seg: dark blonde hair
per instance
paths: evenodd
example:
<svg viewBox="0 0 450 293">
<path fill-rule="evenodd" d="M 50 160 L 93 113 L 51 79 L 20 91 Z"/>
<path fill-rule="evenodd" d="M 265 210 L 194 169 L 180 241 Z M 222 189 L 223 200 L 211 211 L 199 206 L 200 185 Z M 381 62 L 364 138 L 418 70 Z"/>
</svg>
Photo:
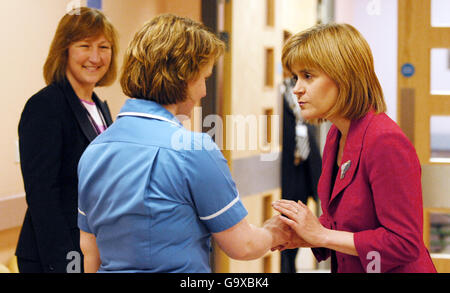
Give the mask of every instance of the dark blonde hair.
<svg viewBox="0 0 450 293">
<path fill-rule="evenodd" d="M 359 31 L 349 24 L 322 24 L 293 35 L 285 44 L 282 51 L 282 61 L 284 68 L 291 72 L 294 65 L 309 68 L 316 68 L 327 74 L 337 85 L 339 92 L 336 104 L 327 115 L 327 117 L 338 115 L 351 120 L 362 118 L 372 107 L 376 113 L 386 112 L 386 107 L 381 86 L 375 72 L 372 54 L 369 45 Z"/>
<path fill-rule="evenodd" d="M 200 72 L 201 68 L 211 61 L 215 61 L 223 54 L 225 47 L 224 43 L 214 34 L 201 24 L 190 19 L 176 16 L 171 14 L 164 14 L 156 17 L 148 22 L 136 33 L 125 54 L 120 81 L 123 91 L 129 97 L 151 100 L 163 105 L 174 104 L 185 100 L 188 81 L 194 80 Z"/>
<path fill-rule="evenodd" d="M 111 60 L 108 70 L 101 80 L 95 86 L 105 86 L 110 84 L 115 80 L 117 73 L 117 64 L 116 57 L 118 49 L 117 40 L 117 33 L 113 26 L 102 12 L 98 10 L 86 7 L 80 7 L 64 15 L 59 23 L 52 42 L 49 51 L 43 70 L 44 78 L 47 85 L 53 82 L 61 82 L 65 79 L 68 57 L 68 49 L 72 43 L 88 38 L 97 36 L 103 34 L 110 43 L 112 51 Z"/>
</svg>

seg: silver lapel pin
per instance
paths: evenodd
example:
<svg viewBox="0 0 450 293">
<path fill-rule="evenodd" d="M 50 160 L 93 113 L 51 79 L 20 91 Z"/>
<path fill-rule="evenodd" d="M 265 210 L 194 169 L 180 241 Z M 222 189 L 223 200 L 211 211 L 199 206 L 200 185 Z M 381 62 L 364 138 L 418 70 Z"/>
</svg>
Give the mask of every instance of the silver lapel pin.
<svg viewBox="0 0 450 293">
<path fill-rule="evenodd" d="M 341 172 L 340 179 L 344 179 L 344 177 L 346 173 L 350 167 L 351 166 L 351 162 L 349 159 L 348 161 L 341 165 Z"/>
</svg>

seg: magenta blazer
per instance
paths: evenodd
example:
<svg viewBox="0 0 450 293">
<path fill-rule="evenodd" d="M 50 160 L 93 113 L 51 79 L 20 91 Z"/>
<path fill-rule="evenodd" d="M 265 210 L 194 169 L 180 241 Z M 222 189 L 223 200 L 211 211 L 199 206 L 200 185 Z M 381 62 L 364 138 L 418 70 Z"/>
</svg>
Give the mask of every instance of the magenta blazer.
<svg viewBox="0 0 450 293">
<path fill-rule="evenodd" d="M 421 168 L 415 149 L 396 123 L 385 114 L 376 114 L 372 110 L 362 118 L 351 122 L 340 167 L 333 188 L 332 180 L 333 168 L 336 164 L 336 158 L 340 137 L 338 129 L 333 125 L 328 134 L 323 154 L 322 173 L 317 187 L 323 213 L 319 219 L 326 228 L 354 233 L 354 243 L 359 256 L 348 255 L 323 248 L 314 248 L 313 252 L 319 262 L 332 256 L 332 272 L 354 273 L 371 272 L 386 272 L 407 273 L 436 272 L 428 251 L 423 242 L 423 210 L 421 180 Z"/>
</svg>

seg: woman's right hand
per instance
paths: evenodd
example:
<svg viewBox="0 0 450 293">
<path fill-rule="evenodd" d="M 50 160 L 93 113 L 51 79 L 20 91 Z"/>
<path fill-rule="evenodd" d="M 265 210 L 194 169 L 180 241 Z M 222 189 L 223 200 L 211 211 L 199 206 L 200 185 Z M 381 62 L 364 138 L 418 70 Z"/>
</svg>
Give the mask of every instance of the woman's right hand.
<svg viewBox="0 0 450 293">
<path fill-rule="evenodd" d="M 279 200 L 272 203 L 273 208 L 281 214 L 279 217 L 285 223 L 300 237 L 315 247 L 322 247 L 325 240 L 327 239 L 326 230 L 322 225 L 317 218 L 306 205 L 299 201 L 298 202 L 287 200 Z"/>
<path fill-rule="evenodd" d="M 283 251 L 287 249 L 293 249 L 303 247 L 307 247 L 309 248 L 314 247 L 309 243 L 307 242 L 302 238 L 294 231 L 291 228 L 291 236 L 289 240 L 286 244 L 277 246 L 272 248 L 271 251 L 280 250 L 278 251 Z"/>
</svg>

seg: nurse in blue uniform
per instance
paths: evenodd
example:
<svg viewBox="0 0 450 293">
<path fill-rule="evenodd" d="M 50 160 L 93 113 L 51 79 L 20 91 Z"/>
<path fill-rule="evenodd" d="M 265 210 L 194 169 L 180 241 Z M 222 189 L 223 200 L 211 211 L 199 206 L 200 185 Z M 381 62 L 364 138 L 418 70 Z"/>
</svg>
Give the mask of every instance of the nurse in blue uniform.
<svg viewBox="0 0 450 293">
<path fill-rule="evenodd" d="M 214 63 L 224 51 L 224 43 L 202 25 L 189 19 L 167 14 L 159 16 L 146 23 L 136 34 L 125 55 L 121 83 L 124 92 L 129 98 L 121 110 L 115 123 L 92 143 L 83 154 L 78 167 L 79 181 L 79 208 L 78 223 L 81 230 L 81 248 L 85 257 L 85 272 L 211 272 L 209 261 L 211 235 L 228 256 L 235 259 L 245 260 L 258 258 L 264 255 L 270 248 L 286 242 L 289 235 L 287 227 L 276 217 L 269 220 L 260 228 L 250 224 L 246 220 L 247 211 L 242 203 L 224 157 L 209 135 L 186 130 L 178 118 L 189 116 L 193 108 L 206 94 L 205 80 L 211 75 Z"/>
</svg>

